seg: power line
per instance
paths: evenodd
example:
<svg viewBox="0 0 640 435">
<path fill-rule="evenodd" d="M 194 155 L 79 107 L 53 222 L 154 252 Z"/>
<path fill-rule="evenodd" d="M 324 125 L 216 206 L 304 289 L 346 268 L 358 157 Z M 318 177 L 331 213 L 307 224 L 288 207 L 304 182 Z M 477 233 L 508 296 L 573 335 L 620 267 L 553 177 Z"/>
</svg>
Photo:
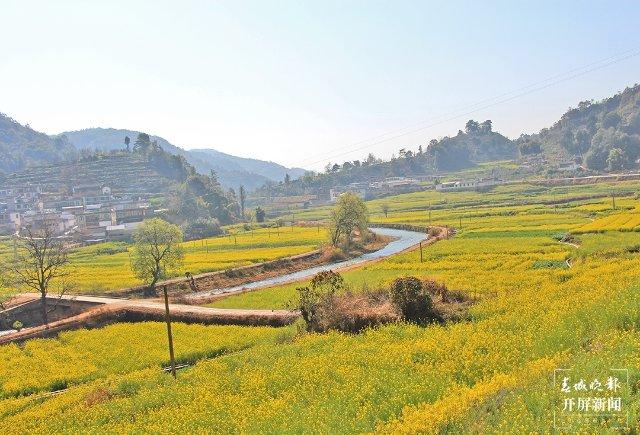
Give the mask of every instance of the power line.
<svg viewBox="0 0 640 435">
<path fill-rule="evenodd" d="M 379 135 L 369 139 L 357 142 L 348 146 L 351 147 L 355 145 L 366 144 L 337 154 L 327 154 L 323 153 L 315 156 L 326 155 L 326 157 L 309 163 L 310 158 L 304 160 L 295 166 L 313 165 L 362 150 L 382 143 L 418 132 L 480 111 L 530 94 L 573 79 L 626 60 L 640 54 L 638 47 L 611 56 L 548 78 L 497 96 L 485 99 L 452 112 L 453 115 L 432 123 L 423 126 L 424 121 L 416 124 Z M 328 152 L 343 150 L 347 147 L 340 147 Z M 464 113 L 456 113 L 463 109 Z M 419 125 L 420 127 L 412 128 Z"/>
</svg>

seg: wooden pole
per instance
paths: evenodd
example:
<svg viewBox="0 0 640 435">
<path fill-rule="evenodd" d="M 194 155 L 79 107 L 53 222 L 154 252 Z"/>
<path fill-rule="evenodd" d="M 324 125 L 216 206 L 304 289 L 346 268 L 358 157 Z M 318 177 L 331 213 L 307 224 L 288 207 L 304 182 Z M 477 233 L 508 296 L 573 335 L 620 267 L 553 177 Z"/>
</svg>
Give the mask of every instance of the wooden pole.
<svg viewBox="0 0 640 435">
<path fill-rule="evenodd" d="M 171 373 L 175 380 L 176 377 L 176 372 L 174 352 L 172 335 L 170 314 L 169 307 L 169 303 L 167 289 L 167 285 L 163 286 L 165 305 L 165 316 L 166 320 L 168 337 L 169 351 L 171 367 Z"/>
<path fill-rule="evenodd" d="M 420 261 L 422 264 L 423 260 L 423 254 L 422 245 L 422 241 L 419 242 L 420 257 Z"/>
<path fill-rule="evenodd" d="M 613 210 L 616 210 L 615 197 L 615 191 L 612 190 L 612 202 Z"/>
</svg>

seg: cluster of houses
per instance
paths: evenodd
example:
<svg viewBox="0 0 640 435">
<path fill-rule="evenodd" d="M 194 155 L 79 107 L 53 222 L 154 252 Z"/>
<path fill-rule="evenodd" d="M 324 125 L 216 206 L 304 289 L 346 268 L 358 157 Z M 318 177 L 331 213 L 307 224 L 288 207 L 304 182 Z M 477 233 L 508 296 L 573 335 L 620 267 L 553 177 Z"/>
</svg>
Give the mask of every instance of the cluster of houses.
<svg viewBox="0 0 640 435">
<path fill-rule="evenodd" d="M 329 198 L 331 202 L 336 202 L 340 195 L 346 192 L 350 192 L 354 193 L 363 199 L 370 199 L 391 194 L 406 193 L 422 189 L 422 183 L 428 181 L 432 181 L 433 177 L 429 176 L 422 176 L 413 178 L 403 177 L 388 177 L 383 180 L 368 182 L 361 182 L 353 183 L 343 186 L 336 186 L 330 189 L 329 194 Z"/>
<path fill-rule="evenodd" d="M 95 243 L 107 240 L 120 240 L 129 238 L 136 226 L 146 218 L 156 213 L 150 206 L 148 197 L 124 194 L 114 195 L 109 186 L 91 185 L 76 186 L 65 192 L 46 192 L 41 186 L 28 184 L 0 188 L 0 234 L 14 234 L 24 227 L 39 228 L 45 226 L 54 227 L 59 234 L 63 234 L 77 241 L 87 243 Z"/>
<path fill-rule="evenodd" d="M 371 182 L 354 183 L 344 186 L 336 186 L 330 190 L 330 202 L 336 202 L 340 195 L 346 192 L 352 192 L 364 199 L 370 199 L 393 194 L 412 192 L 424 189 L 434 188 L 438 191 L 452 191 L 475 190 L 481 190 L 505 183 L 505 181 L 495 177 L 465 180 L 461 180 L 439 183 L 436 176 L 423 176 L 414 178 L 400 177 L 390 177 L 381 181 Z"/>
</svg>

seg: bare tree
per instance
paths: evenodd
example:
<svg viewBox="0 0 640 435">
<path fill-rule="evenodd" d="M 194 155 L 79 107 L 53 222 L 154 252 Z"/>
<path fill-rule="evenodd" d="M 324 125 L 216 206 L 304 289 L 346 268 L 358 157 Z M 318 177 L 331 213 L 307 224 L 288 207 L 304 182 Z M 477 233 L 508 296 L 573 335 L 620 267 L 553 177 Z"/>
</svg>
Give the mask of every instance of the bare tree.
<svg viewBox="0 0 640 435">
<path fill-rule="evenodd" d="M 67 251 L 63 241 L 56 236 L 54 225 L 45 224 L 38 231 L 28 227 L 22 229 L 20 236 L 17 236 L 17 248 L 14 260 L 8 264 L 9 271 L 15 285 L 33 290 L 40 294 L 42 320 L 44 324 L 48 324 L 48 313 L 46 301 L 52 282 L 68 275 L 65 267 L 68 263 Z"/>
</svg>

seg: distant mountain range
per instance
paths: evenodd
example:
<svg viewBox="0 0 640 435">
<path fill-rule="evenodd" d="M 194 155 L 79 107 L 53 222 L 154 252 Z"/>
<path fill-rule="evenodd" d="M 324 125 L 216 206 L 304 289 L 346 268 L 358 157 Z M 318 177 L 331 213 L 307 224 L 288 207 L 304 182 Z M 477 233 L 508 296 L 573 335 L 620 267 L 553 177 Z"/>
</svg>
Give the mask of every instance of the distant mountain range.
<svg viewBox="0 0 640 435">
<path fill-rule="evenodd" d="M 156 140 L 161 147 L 166 151 L 173 154 L 181 155 L 201 173 L 208 174 L 211 170 L 215 171 L 221 184 L 236 189 L 241 185 L 251 190 L 261 186 L 269 181 L 282 181 L 288 173 L 292 180 L 301 176 L 307 171 L 300 168 L 288 168 L 273 162 L 235 156 L 210 149 L 187 150 L 172 144 L 162 137 L 152 135 L 150 140 Z M 131 146 L 140 132 L 131 130 L 107 128 L 90 128 L 84 130 L 64 132 L 57 136 L 64 136 L 77 150 L 84 149 L 107 151 L 125 148 L 124 139 L 127 135 L 131 141 Z"/>
<path fill-rule="evenodd" d="M 492 130 L 491 120 L 481 123 L 471 120 L 457 135 L 431 141 L 416 152 L 403 150 L 399 157 L 383 163 L 371 155 L 365 160 L 332 165 L 330 170 L 297 183 L 301 186 L 311 183 L 324 189 L 334 185 L 400 175 L 422 175 L 456 170 L 471 167 L 480 162 L 515 159 L 529 155 L 541 155 L 551 168 L 568 159 L 582 160 L 583 165 L 594 171 L 617 171 L 637 168 L 640 160 L 640 85 L 636 85 L 601 101 L 583 101 L 566 112 L 559 121 L 535 134 L 521 135 L 517 140 L 512 140 Z M 129 130 L 106 128 L 93 128 L 50 136 L 20 124 L 6 115 L 0 114 L 0 171 L 6 173 L 17 172 L 28 167 L 75 160 L 82 149 L 107 151 L 125 148 L 124 140 L 127 135 L 133 143 L 140 132 Z M 211 149 L 185 150 L 158 136 L 151 136 L 165 151 L 182 156 L 201 173 L 207 174 L 213 169 L 224 187 L 237 189 L 241 184 L 251 191 L 270 181 L 279 183 L 288 173 L 293 181 L 305 173 L 304 169 L 290 168 L 271 162 L 234 156 Z M 292 193 L 292 187 L 288 186 L 282 190 Z"/>
<path fill-rule="evenodd" d="M 58 135 L 49 135 L 33 130 L 30 126 L 21 124 L 7 115 L 0 113 L 0 171 L 6 173 L 18 172 L 30 167 L 48 164 L 75 161 L 83 149 L 105 151 L 117 150 L 125 148 L 124 141 L 125 135 L 130 138 L 132 147 L 138 135 L 138 131 L 108 128 L 91 128 L 78 131 L 65 132 Z M 250 191 L 268 182 L 278 182 L 284 180 L 287 173 L 293 180 L 307 172 L 299 168 L 288 168 L 273 162 L 233 156 L 211 149 L 187 150 L 172 144 L 162 137 L 151 136 L 165 151 L 182 156 L 202 174 L 209 174 L 211 170 L 215 171 L 220 182 L 224 187 L 237 189 L 241 184 Z"/>
</svg>

